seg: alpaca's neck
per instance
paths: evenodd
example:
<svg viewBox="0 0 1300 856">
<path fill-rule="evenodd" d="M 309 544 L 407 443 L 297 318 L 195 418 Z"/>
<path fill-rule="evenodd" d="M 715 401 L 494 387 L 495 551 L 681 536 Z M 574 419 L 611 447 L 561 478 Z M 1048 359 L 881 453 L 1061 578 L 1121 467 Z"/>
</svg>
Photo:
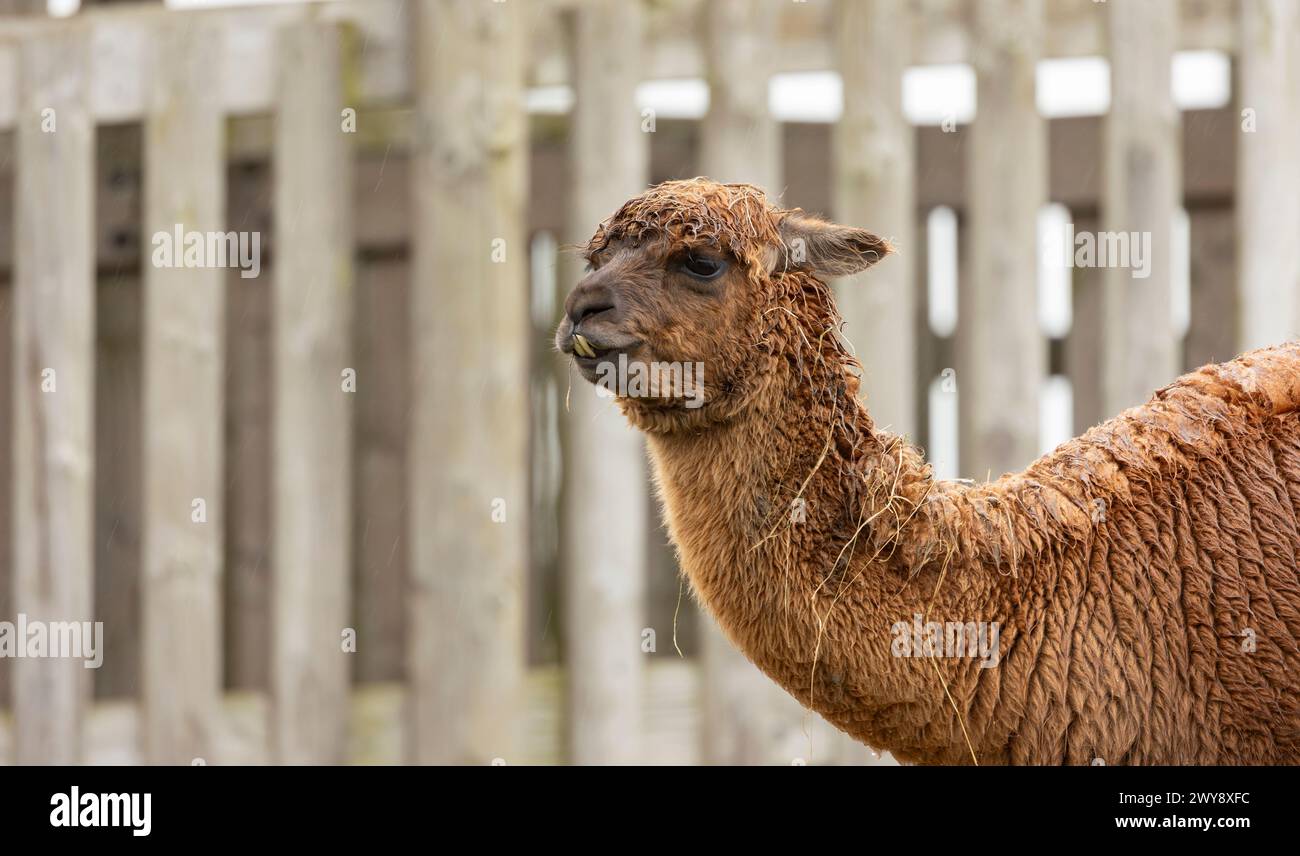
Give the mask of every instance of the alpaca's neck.
<svg viewBox="0 0 1300 856">
<path fill-rule="evenodd" d="M 895 436 L 877 432 L 848 388 L 814 396 L 812 389 L 835 387 L 834 382 L 812 386 L 793 376 L 737 418 L 703 431 L 650 434 L 650 445 L 668 524 L 684 570 L 698 596 L 735 644 L 770 676 L 806 704 L 869 743 L 918 760 L 961 760 L 970 757 L 963 741 L 958 755 L 948 755 L 958 725 L 931 660 L 895 657 L 891 651 L 897 622 L 912 624 L 916 615 L 943 622 L 981 620 L 994 596 L 990 575 L 964 573 L 951 558 L 962 549 L 951 540 L 962 490 L 949 483 L 935 483 L 919 452 Z"/>
</svg>

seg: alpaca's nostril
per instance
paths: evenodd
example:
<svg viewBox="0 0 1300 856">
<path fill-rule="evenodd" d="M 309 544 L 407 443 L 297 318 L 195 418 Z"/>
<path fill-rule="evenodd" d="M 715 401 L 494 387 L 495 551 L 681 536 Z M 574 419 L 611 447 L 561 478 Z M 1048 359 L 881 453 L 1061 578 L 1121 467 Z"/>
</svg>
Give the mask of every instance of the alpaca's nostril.
<svg viewBox="0 0 1300 856">
<path fill-rule="evenodd" d="M 610 311 L 616 308 L 616 301 L 613 291 L 607 284 L 594 282 L 584 282 L 571 292 L 565 303 L 565 313 L 572 326 L 577 327 L 586 320 Z"/>
<path fill-rule="evenodd" d="M 605 300 L 585 302 L 575 305 L 570 313 L 570 318 L 575 326 L 579 325 L 586 319 L 614 309 L 613 303 Z"/>
</svg>

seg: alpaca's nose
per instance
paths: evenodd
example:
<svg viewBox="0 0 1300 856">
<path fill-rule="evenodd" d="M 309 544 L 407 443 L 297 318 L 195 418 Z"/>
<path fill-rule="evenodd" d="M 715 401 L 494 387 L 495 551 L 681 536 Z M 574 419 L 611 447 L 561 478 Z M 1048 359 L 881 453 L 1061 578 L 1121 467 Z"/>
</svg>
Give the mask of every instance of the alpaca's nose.
<svg viewBox="0 0 1300 856">
<path fill-rule="evenodd" d="M 616 308 L 612 292 L 607 286 L 595 284 L 578 286 L 569 296 L 566 301 L 566 314 L 575 328 L 585 319 Z"/>
</svg>

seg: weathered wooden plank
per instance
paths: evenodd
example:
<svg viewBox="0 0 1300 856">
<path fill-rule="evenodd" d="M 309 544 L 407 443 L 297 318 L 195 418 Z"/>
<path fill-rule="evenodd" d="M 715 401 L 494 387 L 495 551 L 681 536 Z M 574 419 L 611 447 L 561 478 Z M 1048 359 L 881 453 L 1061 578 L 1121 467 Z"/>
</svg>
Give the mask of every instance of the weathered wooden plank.
<svg viewBox="0 0 1300 856">
<path fill-rule="evenodd" d="M 702 8 L 707 77 L 710 89 L 709 111 L 701 128 L 701 162 L 704 174 L 718 181 L 753 183 L 776 195 L 781 191 L 780 127 L 768 111 L 768 81 L 774 52 L 778 6 L 758 0 L 721 0 Z M 703 718 L 703 758 L 713 764 L 748 765 L 771 762 L 775 739 L 783 726 L 797 729 L 802 716 L 800 706 L 783 704 L 787 697 L 730 642 L 710 615 L 702 615 Z"/>
<path fill-rule="evenodd" d="M 890 239 L 898 253 L 870 271 L 837 282 L 837 300 L 846 323 L 845 332 L 863 366 L 861 392 L 877 425 L 905 436 L 914 434 L 916 406 L 916 345 L 912 321 L 915 313 L 915 259 L 918 251 L 914 235 L 915 131 L 902 113 L 902 76 L 908 60 L 905 41 L 898 36 L 912 24 L 907 0 L 838 0 L 833 30 L 836 36 L 836 59 L 844 84 L 844 115 L 833 131 L 833 208 L 837 221 L 874 230 Z"/>
<path fill-rule="evenodd" d="M 647 489 L 642 439 L 627 423 L 612 399 L 599 396 L 595 387 L 569 371 L 568 412 L 566 416 L 563 545 L 565 656 L 568 692 L 567 736 L 571 762 L 582 764 L 629 763 L 641 760 L 640 723 L 644 659 L 639 640 L 644 618 Z M 643 10 L 637 0 L 598 0 L 574 12 L 572 54 L 576 96 L 570 133 L 571 207 L 568 241 L 585 243 L 597 225 L 629 197 L 645 189 L 648 141 L 633 95 L 642 70 Z M 569 259 L 561 273 L 570 284 L 582 275 L 577 259 Z"/>
<path fill-rule="evenodd" d="M 978 113 L 970 130 L 967 196 L 969 277 L 962 290 L 959 328 L 965 351 L 959 372 L 961 421 L 961 467 L 963 474 L 980 480 L 1020 469 L 1038 456 L 1038 398 L 1046 367 L 1046 344 L 1037 319 L 1038 214 L 1047 197 L 1047 131 L 1035 105 L 1035 73 L 1043 21 L 1043 0 L 991 0 L 974 6 Z"/>
<path fill-rule="evenodd" d="M 832 129 L 832 211 L 837 222 L 868 228 L 889 238 L 897 253 L 875 269 L 836 282 L 837 303 L 846 322 L 844 331 L 863 367 L 860 391 L 877 425 L 917 441 L 918 390 L 917 269 L 924 252 L 916 226 L 916 132 L 903 114 L 902 77 L 910 57 L 910 41 L 899 36 L 914 29 L 913 11 L 907 0 L 837 0 L 831 22 L 834 59 L 844 84 L 844 112 Z M 848 740 L 838 740 L 840 762 L 861 763 L 872 758 L 865 748 Z"/>
<path fill-rule="evenodd" d="M 307 22 L 286 27 L 279 39 L 275 209 L 276 255 L 273 308 L 274 403 L 272 696 L 274 756 L 279 763 L 341 763 L 346 749 L 347 705 L 356 630 L 350 624 L 353 400 L 357 382 L 352 347 L 354 283 L 352 205 L 337 201 L 338 189 L 351 189 L 351 145 L 341 114 L 344 108 L 340 32 L 335 24 Z"/>
<path fill-rule="evenodd" d="M 22 98 L 17 131 L 17 159 L 14 303 L 12 509 L 13 610 L 33 621 L 82 622 L 92 619 L 94 464 L 93 429 L 95 314 L 93 214 L 94 132 L 86 90 L 89 57 L 88 32 L 72 25 L 22 45 L 18 56 Z M 12 683 L 16 735 L 15 758 L 19 763 L 70 764 L 83 761 L 83 717 L 92 675 L 78 659 L 16 659 Z"/>
<path fill-rule="evenodd" d="M 221 685 L 221 580 L 223 564 L 224 322 L 226 271 L 213 257 L 185 258 L 186 246 L 175 246 L 176 229 L 205 235 L 223 231 L 225 199 L 222 118 L 210 77 L 217 45 L 212 32 L 180 20 L 161 30 L 155 44 L 149 114 L 145 124 L 145 240 L 150 242 L 150 262 L 144 269 L 144 412 L 143 675 L 145 755 L 151 763 L 190 763 L 195 757 L 211 761 Z M 200 266 L 170 266 L 161 249 L 171 243 L 171 264 Z"/>
<path fill-rule="evenodd" d="M 1237 255 L 1240 308 L 1239 349 L 1246 350 L 1279 343 L 1300 335 L 1300 5 L 1292 0 L 1243 0 L 1240 7 L 1239 88 L 1241 132 L 1237 148 Z"/>
<path fill-rule="evenodd" d="M 1103 141 L 1102 229 L 1110 233 L 1129 232 L 1130 254 L 1123 259 L 1107 261 L 1104 294 L 1103 390 L 1107 415 L 1141 403 L 1177 375 L 1179 362 L 1171 311 L 1173 216 L 1181 198 L 1180 117 L 1171 92 L 1171 63 L 1179 27 L 1176 0 L 1148 0 L 1138 3 L 1108 3 L 1106 9 L 1111 70 L 1111 109 L 1104 122 Z M 1149 277 L 1139 278 L 1139 260 L 1133 253 L 1135 236 L 1138 245 L 1148 250 Z"/>
<path fill-rule="evenodd" d="M 780 127 L 768 111 L 768 85 L 774 52 L 778 8 L 761 0 L 720 0 L 706 5 L 702 11 L 707 80 L 710 92 L 708 113 L 702 126 L 700 160 L 705 174 L 717 181 L 751 183 L 761 187 L 773 196 L 780 196 Z"/>
<path fill-rule="evenodd" d="M 413 8 L 417 62 L 412 335 L 415 341 L 410 491 L 411 573 L 408 675 L 412 685 L 409 760 L 421 763 L 481 763 L 514 755 L 513 723 L 523 659 L 523 588 L 526 579 L 528 402 L 527 397 L 527 248 L 524 232 L 527 126 L 522 108 L 524 4 L 479 3 L 472 0 L 430 0 Z"/>
</svg>

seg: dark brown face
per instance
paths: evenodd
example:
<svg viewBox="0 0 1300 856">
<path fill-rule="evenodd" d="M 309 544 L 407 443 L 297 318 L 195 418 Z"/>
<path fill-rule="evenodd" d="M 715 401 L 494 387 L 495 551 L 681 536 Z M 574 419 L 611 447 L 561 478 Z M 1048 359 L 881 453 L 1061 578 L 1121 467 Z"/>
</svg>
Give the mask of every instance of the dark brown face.
<svg viewBox="0 0 1300 856">
<path fill-rule="evenodd" d="M 743 331 L 744 307 L 753 303 L 745 270 L 733 256 L 707 245 L 691 245 L 664 240 L 637 242 L 616 241 L 589 257 L 589 270 L 568 297 L 556 337 L 556 348 L 572 357 L 581 375 L 590 382 L 598 382 L 603 373 L 619 363 L 647 366 L 669 364 L 701 366 L 709 384 L 726 376 L 725 355 Z"/>
</svg>

